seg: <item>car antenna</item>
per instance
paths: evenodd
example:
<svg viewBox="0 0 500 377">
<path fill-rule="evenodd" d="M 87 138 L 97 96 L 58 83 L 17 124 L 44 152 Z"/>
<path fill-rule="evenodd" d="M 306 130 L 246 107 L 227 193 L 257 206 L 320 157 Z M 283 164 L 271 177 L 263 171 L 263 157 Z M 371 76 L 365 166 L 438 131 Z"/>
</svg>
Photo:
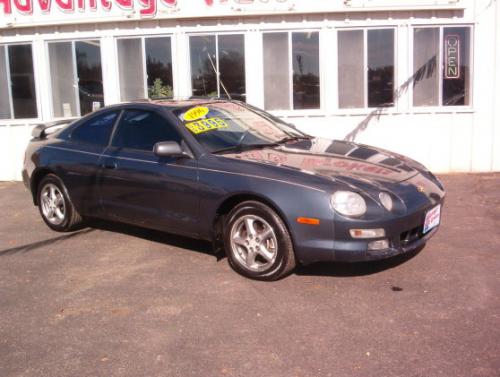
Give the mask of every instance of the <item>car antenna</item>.
<svg viewBox="0 0 500 377">
<path fill-rule="evenodd" d="M 207 55 L 211 64 L 212 68 L 216 74 L 217 78 L 218 78 L 221 85 L 229 100 L 232 100 L 231 96 L 227 90 L 224 84 L 220 78 L 220 73 L 216 68 L 214 64 L 211 56 L 209 52 L 207 50 Z"/>
</svg>

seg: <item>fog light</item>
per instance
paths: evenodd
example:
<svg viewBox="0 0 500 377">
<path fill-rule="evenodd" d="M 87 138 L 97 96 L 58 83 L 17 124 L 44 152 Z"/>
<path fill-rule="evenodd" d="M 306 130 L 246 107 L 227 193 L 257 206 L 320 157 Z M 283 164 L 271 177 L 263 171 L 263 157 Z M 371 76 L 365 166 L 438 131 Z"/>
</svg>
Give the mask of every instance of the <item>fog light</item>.
<svg viewBox="0 0 500 377">
<path fill-rule="evenodd" d="M 368 244 L 368 249 L 371 250 L 381 250 L 389 248 L 389 241 L 386 239 L 382 239 L 384 240 L 379 240 L 373 241 Z"/>
<path fill-rule="evenodd" d="M 378 228 L 376 229 L 351 229 L 349 230 L 351 237 L 356 238 L 378 238 L 385 237 L 385 230 L 382 228 Z"/>
</svg>

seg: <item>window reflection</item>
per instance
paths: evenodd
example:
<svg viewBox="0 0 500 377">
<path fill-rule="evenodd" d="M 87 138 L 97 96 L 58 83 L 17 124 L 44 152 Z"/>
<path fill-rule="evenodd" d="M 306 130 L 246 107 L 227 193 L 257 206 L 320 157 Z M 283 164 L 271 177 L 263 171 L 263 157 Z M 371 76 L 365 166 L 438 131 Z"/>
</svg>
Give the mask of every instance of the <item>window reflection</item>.
<svg viewBox="0 0 500 377">
<path fill-rule="evenodd" d="M 75 50 L 77 70 L 78 80 L 78 88 L 79 94 L 81 115 L 88 113 L 101 107 L 104 105 L 103 87 L 102 78 L 101 58 L 99 41 L 77 41 L 75 44 Z"/>
<path fill-rule="evenodd" d="M 37 118 L 36 96 L 34 76 L 32 49 L 31 45 L 12 45 L 8 47 L 10 72 L 12 104 L 14 114 L 14 118 Z"/>
<path fill-rule="evenodd" d="M 162 37 L 160 38 L 146 38 L 145 42 L 146 58 L 147 83 L 148 87 L 148 96 L 151 98 L 166 97 L 173 97 L 172 68 L 171 45 L 170 37 Z"/>
<path fill-rule="evenodd" d="M 315 32 L 307 33 L 292 33 L 293 78 L 293 103 L 294 109 L 314 109 L 320 107 L 319 65 L 319 33 Z"/>
<path fill-rule="evenodd" d="M 207 96 L 211 97 L 218 96 L 217 86 L 216 65 L 215 36 L 191 36 L 190 39 L 191 76 L 192 80 L 192 92 L 194 96 Z"/>
<path fill-rule="evenodd" d="M 226 95 L 226 89 L 232 99 L 235 99 L 245 101 L 246 84 L 245 83 L 245 64 L 244 41 L 244 35 L 220 35 L 218 38 L 220 82 L 219 92 L 222 97 Z"/>
<path fill-rule="evenodd" d="M 413 88 L 413 106 L 435 106 L 439 105 L 439 71 L 437 68 L 437 61 L 439 54 L 439 28 L 416 28 L 414 32 L 414 42 L 413 65 L 414 69 Z"/>
<path fill-rule="evenodd" d="M 244 36 L 240 34 L 229 34 L 231 35 L 205 36 L 190 36 L 190 43 L 192 94 L 195 96 L 204 96 L 213 97 L 215 96 L 226 97 L 228 92 L 232 99 L 245 100 L 246 83 L 245 82 L 245 65 Z M 217 70 L 220 74 L 217 78 Z"/>
<path fill-rule="evenodd" d="M 394 102 L 393 94 L 394 88 L 394 30 L 390 29 L 380 29 L 376 30 L 368 30 L 367 42 L 368 76 L 368 107 L 386 107 L 393 106 Z"/>
</svg>

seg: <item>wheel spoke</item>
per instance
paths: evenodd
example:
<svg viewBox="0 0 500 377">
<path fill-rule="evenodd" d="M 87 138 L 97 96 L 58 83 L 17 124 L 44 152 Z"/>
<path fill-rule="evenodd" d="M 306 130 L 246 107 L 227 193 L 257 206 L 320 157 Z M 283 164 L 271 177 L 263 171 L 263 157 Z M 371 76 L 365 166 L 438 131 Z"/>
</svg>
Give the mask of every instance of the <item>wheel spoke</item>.
<svg viewBox="0 0 500 377">
<path fill-rule="evenodd" d="M 262 231 L 259 235 L 261 242 L 263 242 L 267 239 L 273 235 L 273 230 L 270 228 L 266 228 L 266 229 Z"/>
<path fill-rule="evenodd" d="M 62 208 L 56 208 L 54 212 L 58 219 L 60 220 L 64 220 L 64 214 L 62 210 L 60 209 Z"/>
<path fill-rule="evenodd" d="M 246 229 L 248 234 L 254 236 L 256 233 L 254 226 L 254 224 L 255 220 L 251 218 L 247 218 L 245 219 L 245 223 Z"/>
<path fill-rule="evenodd" d="M 274 253 L 270 252 L 266 247 L 261 245 L 259 250 L 257 251 L 260 256 L 261 256 L 268 262 L 272 261 L 274 257 Z"/>
<path fill-rule="evenodd" d="M 42 202 L 42 205 L 47 206 L 49 204 L 50 200 L 47 196 L 47 194 L 45 193 L 43 193 L 41 198 Z"/>
<path fill-rule="evenodd" d="M 62 195 L 58 195 L 55 201 L 55 205 L 60 206 L 64 203 Z"/>
<path fill-rule="evenodd" d="M 252 251 L 248 251 L 247 255 L 246 256 L 246 263 L 249 268 L 253 267 L 253 266 L 255 263 L 256 253 Z"/>
<path fill-rule="evenodd" d="M 238 245 L 242 246 L 246 248 L 246 244 L 245 239 L 244 239 L 238 235 L 237 235 L 233 237 L 233 241 Z"/>
<path fill-rule="evenodd" d="M 55 187 L 51 185 L 49 189 L 50 189 L 50 198 L 53 200 L 57 199 L 56 198 L 56 194 Z"/>
</svg>

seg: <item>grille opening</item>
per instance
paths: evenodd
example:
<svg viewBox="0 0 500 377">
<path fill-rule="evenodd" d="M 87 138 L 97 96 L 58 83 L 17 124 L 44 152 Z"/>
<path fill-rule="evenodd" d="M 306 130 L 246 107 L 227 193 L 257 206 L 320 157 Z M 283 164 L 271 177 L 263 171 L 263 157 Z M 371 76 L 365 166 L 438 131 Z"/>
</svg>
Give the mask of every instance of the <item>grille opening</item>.
<svg viewBox="0 0 500 377">
<path fill-rule="evenodd" d="M 407 231 L 401 233 L 400 238 L 401 245 L 405 246 L 410 244 L 415 241 L 419 240 L 423 235 L 423 226 L 419 226 L 414 228 Z"/>
</svg>

